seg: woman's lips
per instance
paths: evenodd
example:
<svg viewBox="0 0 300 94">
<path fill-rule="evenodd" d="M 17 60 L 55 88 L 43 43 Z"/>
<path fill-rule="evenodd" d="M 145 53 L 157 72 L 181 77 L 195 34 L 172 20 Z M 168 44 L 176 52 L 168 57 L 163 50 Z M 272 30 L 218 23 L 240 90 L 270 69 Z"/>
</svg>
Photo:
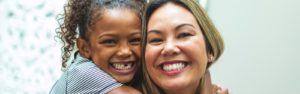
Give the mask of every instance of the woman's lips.
<svg viewBox="0 0 300 94">
<path fill-rule="evenodd" d="M 176 61 L 174 62 L 165 62 L 161 64 L 160 65 L 160 69 L 162 73 L 168 76 L 172 76 L 177 75 L 184 71 L 188 64 L 187 62 L 181 61 Z"/>
</svg>

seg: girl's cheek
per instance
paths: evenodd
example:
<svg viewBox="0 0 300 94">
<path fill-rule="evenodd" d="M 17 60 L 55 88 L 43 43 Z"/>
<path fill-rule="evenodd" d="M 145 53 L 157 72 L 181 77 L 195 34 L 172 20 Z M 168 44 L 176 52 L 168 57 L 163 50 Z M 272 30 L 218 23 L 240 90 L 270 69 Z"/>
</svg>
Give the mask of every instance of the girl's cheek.
<svg viewBox="0 0 300 94">
<path fill-rule="evenodd" d="M 133 49 L 134 53 L 138 56 L 136 57 L 139 58 L 141 57 L 141 51 L 140 47 L 134 47 Z"/>
</svg>

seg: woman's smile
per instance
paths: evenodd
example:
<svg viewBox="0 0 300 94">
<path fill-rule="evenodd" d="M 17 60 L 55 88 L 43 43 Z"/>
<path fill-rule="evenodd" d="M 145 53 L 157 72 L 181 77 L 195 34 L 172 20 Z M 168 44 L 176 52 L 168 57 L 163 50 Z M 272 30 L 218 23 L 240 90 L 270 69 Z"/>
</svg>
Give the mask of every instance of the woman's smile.
<svg viewBox="0 0 300 94">
<path fill-rule="evenodd" d="M 168 76 L 175 76 L 183 72 L 187 69 L 188 63 L 187 61 L 183 61 L 180 60 L 176 61 L 169 61 L 163 62 L 160 64 L 159 65 L 159 70 L 164 74 Z"/>
</svg>

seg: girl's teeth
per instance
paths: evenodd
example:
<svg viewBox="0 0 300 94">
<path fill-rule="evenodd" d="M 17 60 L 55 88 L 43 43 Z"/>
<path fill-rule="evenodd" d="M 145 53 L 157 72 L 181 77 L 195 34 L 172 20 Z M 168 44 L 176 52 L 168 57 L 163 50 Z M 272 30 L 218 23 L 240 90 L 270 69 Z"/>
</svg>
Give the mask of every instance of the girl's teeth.
<svg viewBox="0 0 300 94">
<path fill-rule="evenodd" d="M 171 71 L 183 69 L 185 67 L 184 63 L 175 63 L 173 64 L 164 64 L 163 66 L 163 70 L 166 71 Z"/>
<path fill-rule="evenodd" d="M 119 70 L 124 70 L 132 68 L 132 64 L 113 64 L 113 67 Z"/>
</svg>

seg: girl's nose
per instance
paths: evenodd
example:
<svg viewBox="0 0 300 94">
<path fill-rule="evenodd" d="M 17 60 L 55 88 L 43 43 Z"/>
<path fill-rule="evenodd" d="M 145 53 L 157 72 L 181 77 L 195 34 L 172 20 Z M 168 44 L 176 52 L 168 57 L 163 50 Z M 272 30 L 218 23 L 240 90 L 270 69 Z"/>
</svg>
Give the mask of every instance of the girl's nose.
<svg viewBox="0 0 300 94">
<path fill-rule="evenodd" d="M 119 49 L 117 53 L 117 56 L 124 58 L 130 57 L 132 55 L 132 51 L 130 49 L 128 45 L 124 44 L 125 45 L 122 45 Z"/>
</svg>

